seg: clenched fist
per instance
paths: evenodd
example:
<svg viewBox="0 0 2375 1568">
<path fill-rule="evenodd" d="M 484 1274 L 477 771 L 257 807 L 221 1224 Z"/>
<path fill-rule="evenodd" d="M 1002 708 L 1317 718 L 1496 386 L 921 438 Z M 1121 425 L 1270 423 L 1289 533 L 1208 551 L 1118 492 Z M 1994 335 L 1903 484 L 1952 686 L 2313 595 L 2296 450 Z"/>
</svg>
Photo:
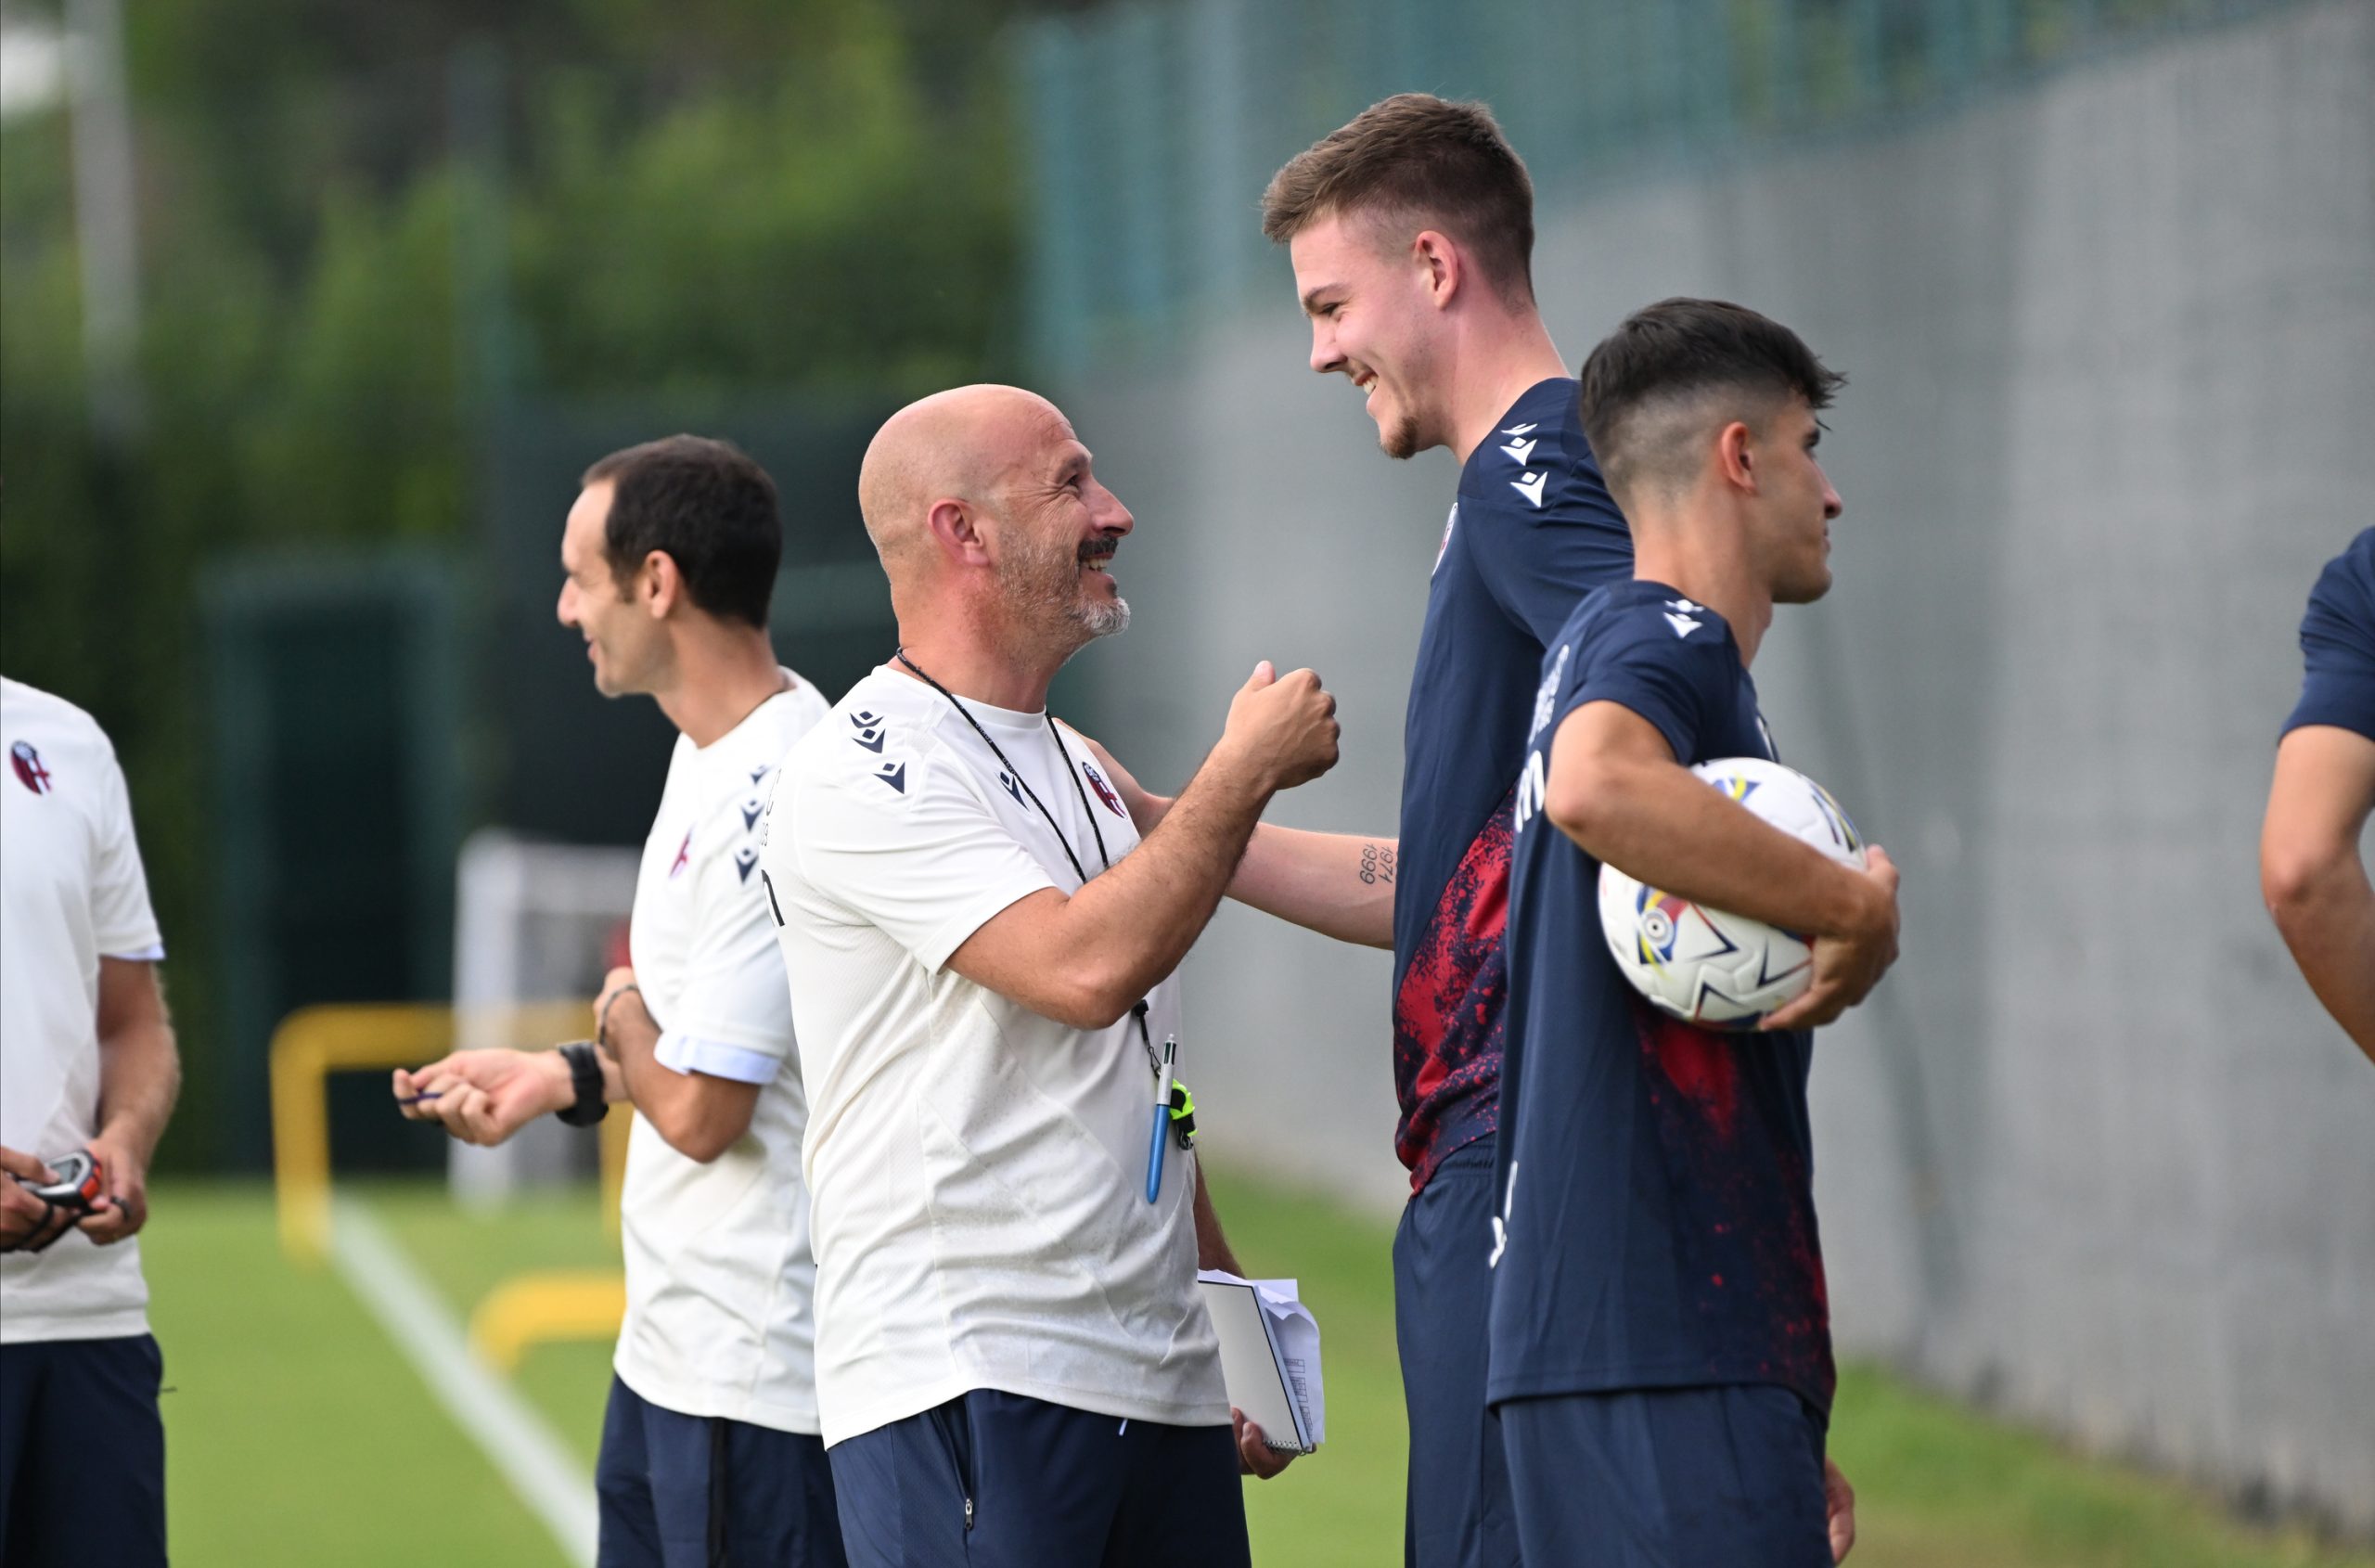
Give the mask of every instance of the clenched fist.
<svg viewBox="0 0 2375 1568">
<path fill-rule="evenodd" d="M 1334 697 L 1324 689 L 1316 674 L 1306 667 L 1278 677 L 1268 661 L 1263 661 L 1232 700 L 1220 744 L 1263 772 L 1273 790 L 1291 788 L 1317 778 L 1338 761 L 1340 731 Z"/>
</svg>

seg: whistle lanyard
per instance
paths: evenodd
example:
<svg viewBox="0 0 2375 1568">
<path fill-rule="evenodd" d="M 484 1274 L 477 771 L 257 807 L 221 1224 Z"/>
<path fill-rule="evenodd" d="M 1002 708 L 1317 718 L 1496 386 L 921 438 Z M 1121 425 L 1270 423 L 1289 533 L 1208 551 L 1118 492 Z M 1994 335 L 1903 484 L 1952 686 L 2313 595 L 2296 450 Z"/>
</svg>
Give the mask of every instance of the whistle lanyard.
<svg viewBox="0 0 2375 1568">
<path fill-rule="evenodd" d="M 1026 778 L 955 694 L 913 662 L 902 648 L 893 651 L 898 662 L 944 698 L 985 744 L 1047 823 L 1083 885 L 1090 879 L 1063 829 Z M 1096 842 L 1104 869 L 1110 870 L 1110 855 L 1085 790 L 1052 714 L 1044 714 L 1046 724 L 1074 786 Z M 1148 1001 L 1142 997 L 1131 1009 L 1151 1072 L 1160 1082 L 1163 1072 L 1162 1062 L 1151 1042 Z"/>
</svg>

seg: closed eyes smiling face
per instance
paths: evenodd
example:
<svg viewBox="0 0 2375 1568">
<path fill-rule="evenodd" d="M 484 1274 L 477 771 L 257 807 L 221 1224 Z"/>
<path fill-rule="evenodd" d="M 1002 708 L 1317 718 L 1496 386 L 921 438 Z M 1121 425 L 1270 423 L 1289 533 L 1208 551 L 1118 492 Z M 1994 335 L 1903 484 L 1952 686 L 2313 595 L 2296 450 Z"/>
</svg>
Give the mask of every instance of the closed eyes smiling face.
<svg viewBox="0 0 2375 1568">
<path fill-rule="evenodd" d="M 1135 528 L 1134 519 L 1121 501 L 1094 476 L 1090 452 L 1065 429 L 1027 459 L 1008 492 L 1008 514 L 1017 525 L 1000 556 L 1000 580 L 1010 597 L 1058 612 L 1063 620 L 1095 636 L 1117 632 L 1126 625 L 1128 610 L 1111 568 L 1121 540 Z"/>
<path fill-rule="evenodd" d="M 1406 457 L 1443 440 L 1428 405 L 1428 369 L 1432 361 L 1425 343 L 1431 315 L 1418 293 L 1417 273 L 1380 245 L 1370 228 L 1332 216 L 1311 225 L 1289 242 L 1298 293 L 1312 331 L 1311 368 L 1316 373 L 1343 375 L 1365 397 L 1365 410 L 1379 428 L 1381 445 L 1390 456 Z"/>
</svg>

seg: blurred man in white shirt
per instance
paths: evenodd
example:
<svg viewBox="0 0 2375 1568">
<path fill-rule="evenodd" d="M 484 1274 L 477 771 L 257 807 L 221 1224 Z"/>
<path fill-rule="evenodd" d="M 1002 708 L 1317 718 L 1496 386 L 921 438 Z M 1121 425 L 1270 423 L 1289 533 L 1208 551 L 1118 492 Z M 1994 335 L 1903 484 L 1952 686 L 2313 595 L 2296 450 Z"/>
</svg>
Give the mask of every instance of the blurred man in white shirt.
<svg viewBox="0 0 2375 1568">
<path fill-rule="evenodd" d="M 179 1090 L 179 1062 L 157 971 L 164 951 L 145 881 L 124 781 L 109 739 L 88 714 L 49 693 L 0 677 L 0 744 L 9 752 L 10 774 L 0 784 L 0 1562 L 101 1563 L 125 1568 L 165 1562 L 163 1434 L 157 1404 L 162 1363 L 147 1318 L 148 1293 L 135 1236 L 147 1220 L 145 1176 Z M 82 1150 L 98 1163 L 87 1210 L 32 1191 L 60 1178 L 51 1163 Z"/>
</svg>

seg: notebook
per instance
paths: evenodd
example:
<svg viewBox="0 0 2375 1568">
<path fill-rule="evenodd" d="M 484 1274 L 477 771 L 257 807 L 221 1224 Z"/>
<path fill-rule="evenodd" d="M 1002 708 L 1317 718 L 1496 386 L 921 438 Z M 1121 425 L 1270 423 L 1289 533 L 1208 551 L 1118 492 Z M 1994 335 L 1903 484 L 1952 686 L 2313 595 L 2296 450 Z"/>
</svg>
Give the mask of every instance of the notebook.
<svg viewBox="0 0 2375 1568">
<path fill-rule="evenodd" d="M 1198 1273 L 1200 1292 L 1218 1333 L 1226 1387 L 1231 1404 L 1262 1429 L 1268 1447 L 1296 1453 L 1312 1453 L 1324 1439 L 1324 1395 L 1316 1320 L 1299 1299 L 1295 1279 L 1249 1280 L 1214 1269 Z"/>
</svg>

